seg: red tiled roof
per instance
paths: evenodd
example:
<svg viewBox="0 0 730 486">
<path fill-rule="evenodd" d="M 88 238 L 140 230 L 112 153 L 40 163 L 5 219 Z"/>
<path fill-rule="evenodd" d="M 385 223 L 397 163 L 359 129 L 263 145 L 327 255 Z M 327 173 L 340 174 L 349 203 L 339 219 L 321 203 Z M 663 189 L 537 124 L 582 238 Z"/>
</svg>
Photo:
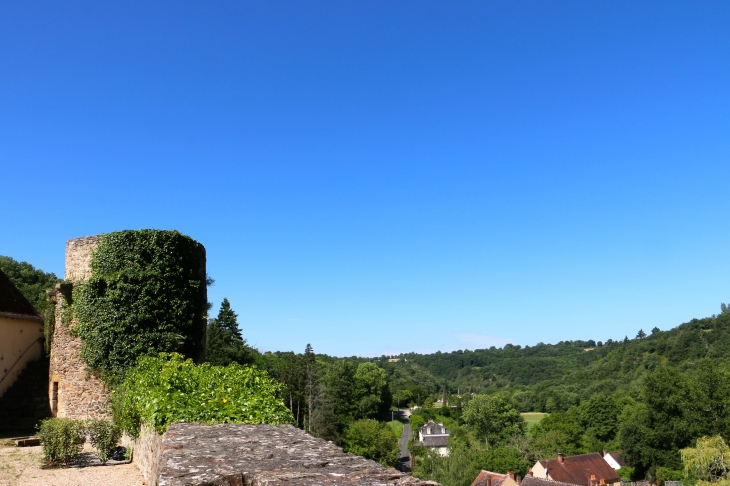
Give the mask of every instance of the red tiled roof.
<svg viewBox="0 0 730 486">
<path fill-rule="evenodd" d="M 42 320 L 42 318 L 31 304 L 14 285 L 7 276 L 0 269 L 0 315 L 23 319 Z"/>
<path fill-rule="evenodd" d="M 550 478 L 556 481 L 564 482 L 584 486 L 589 486 L 591 475 L 595 475 L 595 479 L 598 481 L 602 480 L 606 483 L 612 483 L 620 481 L 620 478 L 612 467 L 604 460 L 602 455 L 598 453 L 591 453 L 564 457 L 562 463 L 559 458 L 540 461 L 540 464 L 547 469 L 547 473 Z"/>
<path fill-rule="evenodd" d="M 471 486 L 487 486 L 487 477 L 491 475 L 491 486 L 499 486 L 505 481 L 508 476 L 507 474 L 503 474 L 482 470 L 474 481 Z"/>
</svg>

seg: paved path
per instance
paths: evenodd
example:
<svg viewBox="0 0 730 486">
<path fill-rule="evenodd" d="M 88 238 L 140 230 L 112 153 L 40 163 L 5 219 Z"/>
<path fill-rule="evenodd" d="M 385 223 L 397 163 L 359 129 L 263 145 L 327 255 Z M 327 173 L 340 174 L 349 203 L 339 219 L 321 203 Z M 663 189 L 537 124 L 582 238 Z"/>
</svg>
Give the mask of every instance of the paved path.
<svg viewBox="0 0 730 486">
<path fill-rule="evenodd" d="M 411 472 L 410 457 L 408 447 L 408 442 L 411 436 L 411 427 L 408 419 L 409 413 L 408 409 L 400 410 L 395 413 L 395 419 L 404 423 L 403 432 L 399 442 L 400 448 L 400 457 L 396 469 L 402 472 Z"/>
</svg>

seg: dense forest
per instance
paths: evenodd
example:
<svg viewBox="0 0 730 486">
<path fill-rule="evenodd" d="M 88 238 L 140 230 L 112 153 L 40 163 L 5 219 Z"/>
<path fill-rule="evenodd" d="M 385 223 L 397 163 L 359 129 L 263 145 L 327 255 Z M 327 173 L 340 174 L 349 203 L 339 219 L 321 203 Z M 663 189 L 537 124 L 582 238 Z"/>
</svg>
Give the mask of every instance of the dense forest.
<svg viewBox="0 0 730 486">
<path fill-rule="evenodd" d="M 635 337 L 602 342 L 571 341 L 522 347 L 515 345 L 423 355 L 414 353 L 374 358 L 339 358 L 316 353 L 311 345 L 300 351 L 261 352 L 248 345 L 229 302 L 224 299 L 215 317 L 208 318 L 207 361 L 218 366 L 235 362 L 257 366 L 281 383 L 280 397 L 291 411 L 297 425 L 315 435 L 341 444 L 345 449 L 393 466 L 398 459 L 397 428 L 386 424 L 394 407 L 414 407 L 411 419 L 414 430 L 430 418 L 444 423 L 451 431 L 449 458 L 442 458 L 423 449 L 414 448 L 414 475 L 439 481 L 446 486 L 469 485 L 480 468 L 503 473 L 510 470 L 524 474 L 536 460 L 553 457 L 560 451 L 567 455 L 620 449 L 631 467 L 619 471 L 623 479 L 680 480 L 691 483 L 716 478 L 723 466 L 730 471 L 730 459 L 716 469 L 692 466 L 691 457 L 713 455 L 692 447 L 710 444 L 730 458 L 724 439 L 730 439 L 730 313 L 723 303 L 720 314 L 690 321 L 670 330 L 638 331 Z M 41 312 L 43 290 L 58 281 L 55 276 L 0 256 L 0 267 Z M 544 412 L 550 415 L 528 429 L 521 412 Z"/>
</svg>

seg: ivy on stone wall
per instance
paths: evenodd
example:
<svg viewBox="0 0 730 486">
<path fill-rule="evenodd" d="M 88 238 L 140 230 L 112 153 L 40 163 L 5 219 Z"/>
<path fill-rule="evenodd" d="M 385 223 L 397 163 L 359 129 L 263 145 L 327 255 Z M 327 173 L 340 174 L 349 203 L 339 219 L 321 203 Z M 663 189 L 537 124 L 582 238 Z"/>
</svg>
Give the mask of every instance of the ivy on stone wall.
<svg viewBox="0 0 730 486">
<path fill-rule="evenodd" d="M 72 308 L 76 324 L 74 330 L 83 340 L 81 354 L 87 365 L 109 383 L 119 383 L 140 356 L 155 356 L 160 352 L 177 352 L 194 359 L 201 359 L 204 353 L 205 315 L 208 307 L 206 290 L 205 253 L 203 246 L 191 238 L 176 231 L 150 230 L 112 232 L 102 236 L 91 260 L 91 277 L 85 282 L 74 287 Z"/>
</svg>

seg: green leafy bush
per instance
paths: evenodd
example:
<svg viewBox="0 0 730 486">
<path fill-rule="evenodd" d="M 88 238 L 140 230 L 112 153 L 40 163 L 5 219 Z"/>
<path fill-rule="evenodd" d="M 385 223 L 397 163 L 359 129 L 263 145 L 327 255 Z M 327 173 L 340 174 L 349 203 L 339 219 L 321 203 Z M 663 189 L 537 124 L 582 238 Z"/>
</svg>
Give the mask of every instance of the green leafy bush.
<svg viewBox="0 0 730 486">
<path fill-rule="evenodd" d="M 398 441 L 391 427 L 385 424 L 379 424 L 376 420 L 370 419 L 364 419 L 353 422 L 348 428 L 345 434 L 343 451 L 353 453 L 378 462 L 385 466 L 394 466 L 398 459 L 399 452 Z"/>
<path fill-rule="evenodd" d="M 177 352 L 196 359 L 201 359 L 204 351 L 205 316 L 208 306 L 207 300 L 205 268 L 205 249 L 198 242 L 176 231 L 140 230 L 110 233 L 102 236 L 91 260 L 91 276 L 87 281 L 74 287 L 72 309 L 76 324 L 74 330 L 83 340 L 81 354 L 86 363 L 110 384 L 121 383 L 127 369 L 133 367 L 138 357 L 144 355 L 155 355 L 159 352 Z"/>
<path fill-rule="evenodd" d="M 102 419 L 91 419 L 86 421 L 86 431 L 92 446 L 96 449 L 98 458 L 102 464 L 105 464 L 109 458 L 111 453 L 118 443 L 121 437 L 122 433 L 121 429 L 110 421 Z"/>
<path fill-rule="evenodd" d="M 131 437 L 137 437 L 141 423 L 156 429 L 158 433 L 163 433 L 171 423 L 179 421 L 210 424 L 223 423 L 275 424 L 293 423 L 293 417 L 278 395 L 282 386 L 259 369 L 234 363 L 224 367 L 206 363 L 199 365 L 179 354 L 160 353 L 157 357 L 144 356 L 139 359 L 136 367 L 130 370 L 124 383 L 112 392 L 112 408 L 115 422 Z"/>
<path fill-rule="evenodd" d="M 632 481 L 634 474 L 634 468 L 629 467 L 625 466 L 616 471 L 622 481 Z M 664 478 L 660 481 L 666 480 L 668 478 Z M 666 468 L 664 468 L 659 468 L 658 471 Z M 658 481 L 660 479 L 657 477 Z"/>
<path fill-rule="evenodd" d="M 83 422 L 70 419 L 56 418 L 52 418 L 42 421 L 38 429 L 38 436 L 41 443 L 44 459 L 48 462 L 54 465 L 58 465 L 63 464 L 68 466 L 80 452 L 82 446 L 86 441 L 84 426 Z"/>
</svg>

